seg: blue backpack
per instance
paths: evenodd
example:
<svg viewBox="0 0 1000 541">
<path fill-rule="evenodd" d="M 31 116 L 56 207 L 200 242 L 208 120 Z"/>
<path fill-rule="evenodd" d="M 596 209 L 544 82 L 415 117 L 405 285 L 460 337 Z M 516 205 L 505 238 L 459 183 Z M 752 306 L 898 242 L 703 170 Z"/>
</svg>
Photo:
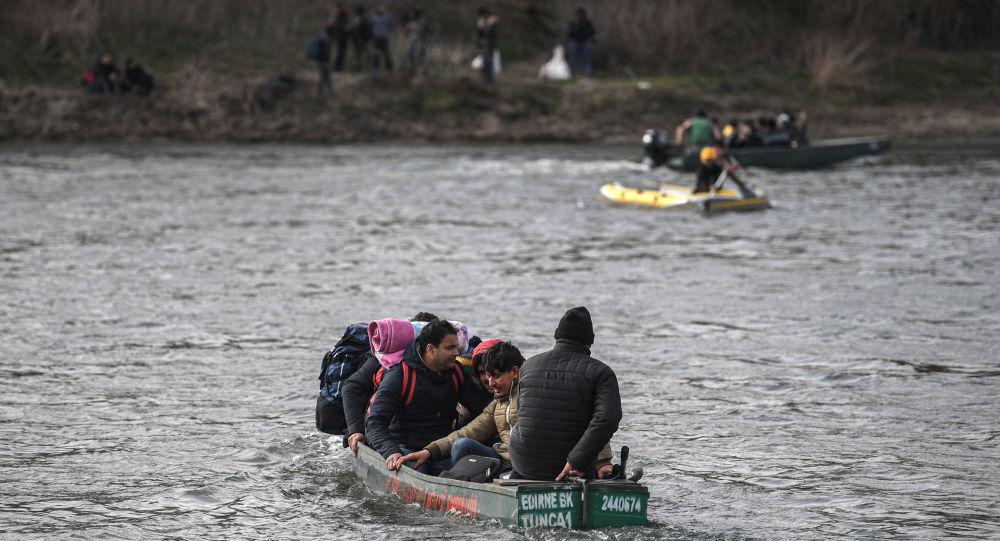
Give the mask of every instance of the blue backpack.
<svg viewBox="0 0 1000 541">
<path fill-rule="evenodd" d="M 363 365 L 370 351 L 370 344 L 367 329 L 368 323 L 356 323 L 348 326 L 342 337 L 331 350 L 324 355 L 321 368 L 320 379 L 320 392 L 327 401 L 336 406 L 342 406 L 342 383 Z"/>
<path fill-rule="evenodd" d="M 320 60 L 326 48 L 329 38 L 325 32 L 323 32 L 309 39 L 306 45 L 305 54 L 305 58 L 308 60 Z"/>
</svg>

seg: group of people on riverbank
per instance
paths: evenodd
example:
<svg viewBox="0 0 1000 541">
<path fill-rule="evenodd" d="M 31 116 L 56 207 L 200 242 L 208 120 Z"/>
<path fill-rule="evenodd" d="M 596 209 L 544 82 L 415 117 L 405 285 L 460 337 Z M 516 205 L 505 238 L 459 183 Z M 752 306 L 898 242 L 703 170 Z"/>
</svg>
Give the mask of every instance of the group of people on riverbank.
<svg viewBox="0 0 1000 541">
<path fill-rule="evenodd" d="M 330 393 L 322 390 L 317 406 L 317 428 L 324 432 L 344 435 L 344 443 L 356 454 L 359 445 L 369 445 L 382 455 L 389 470 L 410 467 L 434 475 L 454 476 L 466 455 L 495 459 L 510 478 L 561 480 L 567 476 L 604 479 L 613 473 L 610 439 L 617 429 L 622 416 L 618 382 L 612 369 L 589 354 L 595 338 L 590 312 L 583 306 L 565 312 L 554 331 L 554 348 L 526 359 L 510 340 L 467 338 L 464 325 L 420 312 L 410 320 L 423 320 L 411 344 L 394 354 L 379 353 L 388 333 L 407 330 L 370 323 L 371 350 L 362 352 L 365 358 L 353 374 L 339 382 L 341 415 L 337 417 Z M 333 359 L 324 366 L 323 374 L 338 370 Z M 461 360 L 468 357 L 469 367 L 464 369 Z"/>
<path fill-rule="evenodd" d="M 348 49 L 353 47 L 353 70 L 358 72 L 394 69 L 391 40 L 396 29 L 395 18 L 384 4 L 379 4 L 373 14 L 369 15 L 364 5 L 357 5 L 352 15 L 344 5 L 337 5 L 322 32 L 307 40 L 305 58 L 316 63 L 318 72 L 317 96 L 324 97 L 332 93 L 331 72 L 341 72 L 347 68 Z M 591 76 L 590 43 L 596 43 L 596 30 L 585 9 L 581 7 L 576 9 L 567 33 L 570 55 L 568 65 L 562 55 L 562 46 L 557 47 L 554 57 L 538 71 L 541 78 L 560 80 L 568 79 L 578 74 L 581 66 L 585 76 Z M 481 7 L 477 10 L 475 22 L 475 41 L 477 52 L 470 65 L 480 72 L 484 84 L 493 84 L 501 66 L 499 46 L 499 14 L 487 7 Z M 428 49 L 434 32 L 428 17 L 421 8 L 408 8 L 402 22 L 406 33 L 408 70 L 416 80 L 426 77 Z"/>
<path fill-rule="evenodd" d="M 335 7 L 323 30 L 306 43 L 306 59 L 316 62 L 319 71 L 318 96 L 328 96 L 332 91 L 331 72 L 345 71 L 349 48 L 354 48 L 353 61 L 355 71 L 378 70 L 392 71 L 394 67 L 390 43 L 390 39 L 396 27 L 394 18 L 384 4 L 379 4 L 373 14 L 369 14 L 365 6 L 361 5 L 356 6 L 352 15 L 343 4 Z M 412 8 L 407 11 L 405 22 L 410 41 L 409 59 L 411 71 L 415 74 L 423 73 L 426 47 L 431 31 L 422 9 Z"/>
<path fill-rule="evenodd" d="M 81 81 L 87 92 L 110 94 L 133 93 L 144 96 L 149 95 L 154 87 L 154 78 L 137 62 L 132 58 L 126 58 L 124 75 L 113 62 L 110 53 L 102 53 L 95 62 L 91 68 L 83 73 Z"/>
</svg>

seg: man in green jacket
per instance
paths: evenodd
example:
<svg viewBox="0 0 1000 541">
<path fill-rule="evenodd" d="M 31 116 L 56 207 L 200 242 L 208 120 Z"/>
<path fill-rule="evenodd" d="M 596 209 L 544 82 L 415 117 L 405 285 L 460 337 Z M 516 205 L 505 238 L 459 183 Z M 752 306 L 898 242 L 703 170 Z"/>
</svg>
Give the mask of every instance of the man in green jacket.
<svg viewBox="0 0 1000 541">
<path fill-rule="evenodd" d="M 517 380 L 524 358 L 516 346 L 506 341 L 489 345 L 487 350 L 476 355 L 481 357 L 481 365 L 488 378 L 488 388 L 496 398 L 469 424 L 443 438 L 433 441 L 422 450 L 407 455 L 403 460 L 415 462 L 415 469 L 428 460 L 438 461 L 450 455 L 453 466 L 462 456 L 471 455 L 498 458 L 506 467 L 511 465 L 508 443 L 511 428 L 517 421 Z M 612 453 L 609 445 L 605 445 L 598 458 L 597 469 L 601 478 L 612 471 Z M 487 444 L 496 441 L 491 447 Z"/>
<path fill-rule="evenodd" d="M 700 147 L 712 145 L 716 141 L 722 141 L 721 134 L 718 127 L 711 119 L 707 117 L 706 113 L 703 109 L 697 111 L 696 116 L 686 120 L 677 127 L 675 137 L 675 143 L 679 145 L 684 144 L 684 133 L 689 131 L 687 145 Z"/>
</svg>

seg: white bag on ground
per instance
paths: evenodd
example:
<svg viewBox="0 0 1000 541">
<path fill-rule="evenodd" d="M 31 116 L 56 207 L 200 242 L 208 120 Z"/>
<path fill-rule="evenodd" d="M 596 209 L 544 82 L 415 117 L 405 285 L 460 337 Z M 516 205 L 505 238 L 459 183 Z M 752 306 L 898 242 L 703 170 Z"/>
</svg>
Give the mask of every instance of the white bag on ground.
<svg viewBox="0 0 1000 541">
<path fill-rule="evenodd" d="M 553 48 L 553 57 L 539 68 L 538 75 L 539 79 L 548 80 L 569 80 L 571 76 L 570 68 L 564 57 L 564 50 L 561 44 Z"/>
</svg>

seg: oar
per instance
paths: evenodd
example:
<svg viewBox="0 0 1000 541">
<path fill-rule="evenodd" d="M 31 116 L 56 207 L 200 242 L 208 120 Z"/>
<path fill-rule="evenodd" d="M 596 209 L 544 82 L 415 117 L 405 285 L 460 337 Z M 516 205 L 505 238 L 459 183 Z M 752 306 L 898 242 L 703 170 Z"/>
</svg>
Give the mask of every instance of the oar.
<svg viewBox="0 0 1000 541">
<path fill-rule="evenodd" d="M 722 175 L 721 173 L 719 177 L 714 185 L 714 187 L 716 190 L 720 189 L 723 184 L 727 178 L 727 171 L 723 169 Z"/>
<path fill-rule="evenodd" d="M 731 175 L 733 180 L 739 187 L 741 191 L 741 194 L 744 199 L 756 197 L 756 192 L 749 185 L 744 183 L 735 175 Z M 738 162 L 732 156 L 726 156 L 726 160 L 732 165 L 734 164 L 738 165 Z M 726 174 L 725 170 L 720 178 Z"/>
</svg>

